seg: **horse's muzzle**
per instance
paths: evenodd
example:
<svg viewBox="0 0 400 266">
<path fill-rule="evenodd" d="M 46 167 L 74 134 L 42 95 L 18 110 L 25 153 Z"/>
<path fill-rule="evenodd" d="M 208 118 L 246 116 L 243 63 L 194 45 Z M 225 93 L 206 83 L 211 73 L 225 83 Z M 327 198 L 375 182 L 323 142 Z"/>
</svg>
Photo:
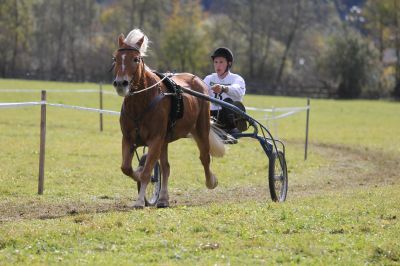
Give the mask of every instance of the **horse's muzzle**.
<svg viewBox="0 0 400 266">
<path fill-rule="evenodd" d="M 119 80 L 115 79 L 113 82 L 113 85 L 116 90 L 118 94 L 118 95 L 123 97 L 127 95 L 129 91 L 129 83 L 128 81 L 124 79 L 125 80 Z"/>
</svg>

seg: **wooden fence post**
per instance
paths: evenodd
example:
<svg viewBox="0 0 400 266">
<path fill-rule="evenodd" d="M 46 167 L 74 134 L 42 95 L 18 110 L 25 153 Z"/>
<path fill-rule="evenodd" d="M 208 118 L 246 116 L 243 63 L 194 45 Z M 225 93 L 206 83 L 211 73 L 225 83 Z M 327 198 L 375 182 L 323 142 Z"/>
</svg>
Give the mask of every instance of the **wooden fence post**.
<svg viewBox="0 0 400 266">
<path fill-rule="evenodd" d="M 305 147 L 304 160 L 307 160 L 307 156 L 308 142 L 309 126 L 309 122 L 310 106 L 310 98 L 308 98 L 307 100 L 307 104 L 306 121 L 306 132 Z"/>
<path fill-rule="evenodd" d="M 38 194 L 41 195 L 43 194 L 44 186 L 44 178 L 45 156 L 45 152 L 46 130 L 46 91 L 42 89 L 41 94 L 41 101 L 45 103 L 41 103 L 41 112 L 40 133 L 40 144 L 39 165 L 39 170 L 38 189 Z"/>
<path fill-rule="evenodd" d="M 98 109 L 103 110 L 103 94 L 102 83 L 100 83 L 100 108 Z M 100 130 L 102 133 L 103 129 L 103 113 L 100 113 Z"/>
</svg>

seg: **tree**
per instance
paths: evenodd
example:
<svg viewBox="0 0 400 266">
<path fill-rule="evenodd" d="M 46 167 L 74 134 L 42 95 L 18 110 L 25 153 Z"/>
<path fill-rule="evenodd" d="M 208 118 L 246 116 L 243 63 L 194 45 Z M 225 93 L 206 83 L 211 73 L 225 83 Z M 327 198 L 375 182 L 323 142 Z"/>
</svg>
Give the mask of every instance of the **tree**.
<svg viewBox="0 0 400 266">
<path fill-rule="evenodd" d="M 363 88 L 371 77 L 371 73 L 375 73 L 376 54 L 370 46 L 368 41 L 363 40 L 360 36 L 353 32 L 348 32 L 341 36 L 333 37 L 328 50 L 321 62 L 321 66 L 329 79 L 336 81 L 337 85 L 337 93 L 339 98 L 344 98 L 346 99 L 359 97 L 362 92 Z"/>
<path fill-rule="evenodd" d="M 92 54 L 93 49 L 90 45 L 94 35 L 93 31 L 96 17 L 96 4 L 90 0 L 71 0 L 67 2 L 59 0 L 43 0 L 34 6 L 34 14 L 36 18 L 36 26 L 34 48 L 33 52 L 35 55 L 36 63 L 31 65 L 38 74 L 38 78 L 58 80 L 70 80 L 83 81 L 91 78 L 91 72 L 93 68 L 93 62 L 96 57 Z"/>
<path fill-rule="evenodd" d="M 293 52 L 306 34 L 309 29 L 315 30 L 316 26 L 320 24 L 318 20 L 317 13 L 326 11 L 322 7 L 330 5 L 317 0 L 284 0 L 280 1 L 268 0 L 256 0 L 252 1 L 240 0 L 221 0 L 216 3 L 215 12 L 220 12 L 228 15 L 232 26 L 222 26 L 231 36 L 223 36 L 224 42 L 235 46 L 235 50 L 239 56 L 240 69 L 247 80 L 256 81 L 264 89 L 270 87 L 269 92 L 275 93 L 276 88 L 289 81 L 289 74 L 294 58 Z M 324 16 L 321 20 L 330 16 Z M 216 25 L 218 29 L 221 25 Z M 232 40 L 234 38 L 240 41 Z"/>
<path fill-rule="evenodd" d="M 393 95 L 395 98 L 400 100 L 400 28 L 400 5 L 397 0 L 393 0 L 393 10 L 392 8 L 393 16 L 393 25 L 392 29 L 394 33 L 393 33 L 395 37 L 394 40 L 394 45 L 396 52 L 396 57 L 397 59 L 395 76 L 396 78 L 396 84 L 393 93 Z"/>
<path fill-rule="evenodd" d="M 149 56 L 146 60 L 146 62 L 155 67 L 159 64 L 158 54 L 162 55 L 161 51 L 161 36 L 165 26 L 165 22 L 171 12 L 171 6 L 169 1 L 157 0 L 147 1 L 149 0 L 118 0 L 112 5 L 108 5 L 102 6 L 98 19 L 99 23 L 99 27 L 96 36 L 96 45 L 99 50 L 99 54 L 102 58 L 103 62 L 109 63 L 112 52 L 115 50 L 117 37 L 120 33 L 124 33 L 125 35 L 135 28 L 140 28 L 149 38 L 151 42 L 150 45 Z"/>
<path fill-rule="evenodd" d="M 359 84 L 355 87 L 359 92 L 362 83 L 341 78 L 327 70 L 332 69 L 325 64 L 323 74 L 318 75 L 318 59 L 323 58 L 330 36 L 336 34 L 328 50 L 328 55 L 341 48 L 363 51 L 367 44 L 363 39 L 374 40 L 382 56 L 385 49 L 391 48 L 397 55 L 397 61 L 385 69 L 382 86 L 390 87 L 396 97 L 400 97 L 400 3 L 396 0 L 368 0 L 363 14 L 367 22 L 361 32 L 366 35 L 357 37 L 358 42 L 350 41 L 340 44 L 337 32 L 343 33 L 349 38 L 348 30 L 352 28 L 360 29 L 359 25 L 355 27 L 341 22 L 345 15 L 344 0 L 321 1 L 317 0 L 211 0 L 203 12 L 204 1 L 196 0 L 114 0 L 110 1 L 78 0 L 1 0 L 0 11 L 0 76 L 5 77 L 26 77 L 24 73 L 36 73 L 33 78 L 42 79 L 88 81 L 110 80 L 112 74 L 107 73 L 112 54 L 116 47 L 116 37 L 121 33 L 127 33 L 134 28 L 141 28 L 149 37 L 152 42 L 146 63 L 161 70 L 188 71 L 203 75 L 210 71 L 210 53 L 217 47 L 226 46 L 232 49 L 235 55 L 234 71 L 244 75 L 250 92 L 283 94 L 289 93 L 287 88 L 319 85 L 341 80 L 341 91 L 345 92 L 351 83 Z M 374 80 L 380 72 L 378 68 L 374 68 Z M 366 62 L 369 68 L 371 58 L 367 57 Z M 349 65 L 356 62 L 345 62 Z"/>
<path fill-rule="evenodd" d="M 179 1 L 174 1 L 172 13 L 166 22 L 164 33 L 161 40 L 161 44 L 162 52 L 158 54 L 160 59 L 160 64 L 162 68 L 174 71 L 186 71 L 203 75 L 207 66 L 209 65 L 209 60 L 207 56 L 209 53 L 209 42 L 204 29 L 203 16 L 199 2 L 200 1 L 190 1 L 182 3 Z"/>
<path fill-rule="evenodd" d="M 231 1 L 223 1 L 222 5 L 227 9 L 219 9 L 228 15 L 230 22 L 228 26 L 218 24 L 214 27 L 225 29 L 229 36 L 223 36 L 224 42 L 232 45 L 233 51 L 238 51 L 236 54 L 240 55 L 242 53 L 246 55 L 242 57 L 238 56 L 240 64 L 242 65 L 241 69 L 245 72 L 243 74 L 246 78 L 255 79 L 259 78 L 257 74 L 264 71 L 259 71 L 259 68 L 263 69 L 270 56 L 270 52 L 272 32 L 278 24 L 276 23 L 279 15 L 277 12 L 277 2 L 270 0 L 265 1 L 259 0 L 251 1 L 235 0 Z"/>
<path fill-rule="evenodd" d="M 33 20 L 31 10 L 33 2 L 26 0 L 3 0 L 0 6 L 0 75 L 4 77 L 9 75 L 15 77 L 15 73 L 19 71 L 25 73 L 27 70 L 27 66 L 30 58 L 29 57 L 30 44 L 32 40 Z"/>
<path fill-rule="evenodd" d="M 392 94 L 395 98 L 400 99 L 400 28 L 400 3 L 396 0 L 382 0 L 378 1 L 372 0 L 368 0 L 366 4 L 366 14 L 367 23 L 365 27 L 368 32 L 378 45 L 380 51 L 381 59 L 383 59 L 384 51 L 389 48 L 394 49 L 396 57 L 396 62 L 394 66 L 394 75 L 395 83 Z"/>
</svg>

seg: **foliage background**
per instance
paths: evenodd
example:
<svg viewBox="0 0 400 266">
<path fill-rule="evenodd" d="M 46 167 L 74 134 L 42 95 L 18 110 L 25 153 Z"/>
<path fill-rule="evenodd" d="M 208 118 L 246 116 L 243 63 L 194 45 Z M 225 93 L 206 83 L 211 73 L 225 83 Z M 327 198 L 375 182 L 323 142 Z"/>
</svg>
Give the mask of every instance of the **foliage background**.
<svg viewBox="0 0 400 266">
<path fill-rule="evenodd" d="M 245 77 L 250 93 L 297 95 L 320 97 L 400 97 L 400 65 L 399 60 L 400 42 L 399 25 L 400 4 L 395 0 L 353 0 L 349 1 L 339 0 L 326 1 L 314 0 L 251 0 L 209 0 L 205 1 L 191 0 L 101 0 L 2 0 L 0 7 L 0 77 L 53 80 L 109 82 L 113 77 L 107 71 L 111 61 L 111 55 L 116 47 L 116 38 L 121 33 L 126 34 L 135 27 L 142 28 L 152 41 L 151 52 L 146 62 L 150 67 L 162 71 L 192 72 L 203 77 L 213 70 L 208 56 L 219 46 L 228 46 L 236 53 L 233 71 L 238 72 Z M 362 45 L 353 46 L 350 56 L 344 53 L 352 47 L 350 35 L 356 35 Z M 350 59 L 330 66 L 328 59 L 344 56 Z M 338 49 L 331 40 L 343 38 L 343 49 Z M 373 64 L 365 48 L 376 51 Z M 355 67 L 349 67 L 353 58 L 360 63 Z M 374 77 L 366 82 L 365 77 L 370 77 L 372 72 Z M 350 82 L 345 77 L 353 77 L 354 81 Z M 347 75 L 337 75 L 341 72 Z"/>
</svg>

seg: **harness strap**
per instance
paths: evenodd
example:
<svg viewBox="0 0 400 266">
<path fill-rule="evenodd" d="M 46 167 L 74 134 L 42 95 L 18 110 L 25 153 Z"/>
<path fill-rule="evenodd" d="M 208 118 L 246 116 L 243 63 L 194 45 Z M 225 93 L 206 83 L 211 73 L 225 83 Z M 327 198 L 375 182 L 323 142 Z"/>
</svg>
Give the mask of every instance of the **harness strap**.
<svg viewBox="0 0 400 266">
<path fill-rule="evenodd" d="M 167 89 L 168 93 L 168 95 L 171 95 L 171 108 L 170 115 L 171 127 L 173 127 L 178 119 L 182 118 L 184 113 L 184 107 L 183 98 L 182 94 L 183 92 L 180 86 L 173 80 L 168 76 L 161 73 L 155 72 L 154 72 L 163 82 Z"/>
</svg>

